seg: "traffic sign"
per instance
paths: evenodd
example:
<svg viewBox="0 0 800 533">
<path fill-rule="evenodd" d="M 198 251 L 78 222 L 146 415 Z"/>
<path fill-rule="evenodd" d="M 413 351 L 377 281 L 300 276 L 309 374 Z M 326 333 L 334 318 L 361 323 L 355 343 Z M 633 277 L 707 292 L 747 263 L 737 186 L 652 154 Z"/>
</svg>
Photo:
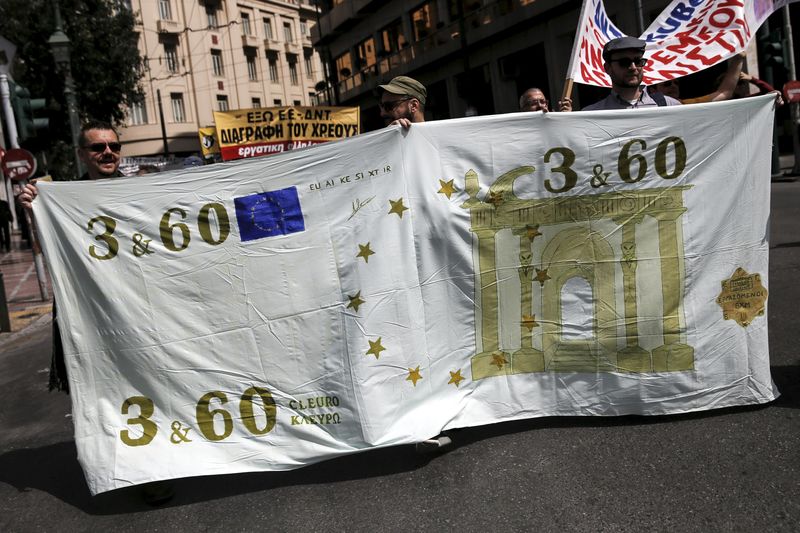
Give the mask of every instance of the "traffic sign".
<svg viewBox="0 0 800 533">
<path fill-rule="evenodd" d="M 33 176 L 37 167 L 37 162 L 33 155 L 27 150 L 17 148 L 15 149 L 10 149 L 6 152 L 2 162 L 2 169 L 5 175 L 12 180 L 19 181 L 25 180 Z"/>
<path fill-rule="evenodd" d="M 795 103 L 800 102 L 800 81 L 793 80 L 786 83 L 783 88 L 784 97 L 788 103 Z"/>
</svg>

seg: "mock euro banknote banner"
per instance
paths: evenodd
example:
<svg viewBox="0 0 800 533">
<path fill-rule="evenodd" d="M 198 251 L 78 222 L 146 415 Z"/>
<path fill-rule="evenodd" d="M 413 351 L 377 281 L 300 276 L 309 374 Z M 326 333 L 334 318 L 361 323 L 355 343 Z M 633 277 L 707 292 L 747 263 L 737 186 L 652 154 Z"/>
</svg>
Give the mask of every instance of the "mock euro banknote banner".
<svg viewBox="0 0 800 533">
<path fill-rule="evenodd" d="M 673 0 L 652 23 L 639 38 L 647 42 L 646 55 L 648 62 L 644 67 L 643 84 L 648 85 L 688 75 L 713 66 L 744 50 L 762 24 L 773 12 L 797 0 Z M 602 48 L 608 41 L 625 35 L 611 20 L 607 14 L 602 0 L 585 0 L 582 10 L 569 69 L 569 77 L 577 82 L 596 86 L 611 87 L 611 82 L 603 67 Z"/>
<path fill-rule="evenodd" d="M 414 124 L 407 132 L 395 127 L 273 157 L 218 164 L 178 172 L 86 182 L 42 183 L 34 208 L 55 290 L 70 382 L 79 457 L 92 493 L 160 479 L 251 471 L 284 470 L 370 448 L 415 443 L 449 429 L 523 418 L 560 415 L 656 415 L 768 402 L 777 396 L 770 377 L 767 336 L 770 151 L 774 99 L 769 96 L 722 103 L 628 111 L 511 114 Z"/>
</svg>

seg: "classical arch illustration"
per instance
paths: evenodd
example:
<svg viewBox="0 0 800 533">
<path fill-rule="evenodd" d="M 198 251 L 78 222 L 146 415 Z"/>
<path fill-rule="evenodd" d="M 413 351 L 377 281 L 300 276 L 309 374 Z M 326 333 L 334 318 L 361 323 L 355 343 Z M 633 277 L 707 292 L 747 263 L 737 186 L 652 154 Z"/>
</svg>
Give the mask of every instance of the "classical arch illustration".
<svg viewBox="0 0 800 533">
<path fill-rule="evenodd" d="M 480 188 L 477 174 L 471 170 L 466 175 L 466 191 L 470 198 L 460 206 L 470 211 L 472 232 L 477 236 L 478 265 L 475 271 L 476 303 L 476 345 L 480 351 L 471 359 L 473 380 L 501 375 L 540 372 L 658 372 L 692 370 L 694 365 L 694 349 L 686 343 L 683 327 L 684 257 L 680 219 L 686 209 L 683 205 L 683 193 L 689 186 L 647 189 L 592 195 L 529 200 L 516 197 L 513 191 L 514 180 L 534 172 L 533 167 L 520 167 L 498 177 L 483 200 L 478 199 Z M 657 239 L 660 271 L 662 345 L 648 351 L 640 346 L 637 290 L 640 283 L 637 279 L 636 228 L 647 217 L 653 217 L 657 230 L 646 238 Z M 497 265 L 497 255 L 518 253 L 520 346 L 501 346 L 499 322 L 504 319 L 500 317 Z M 591 292 L 591 315 L 589 330 L 577 340 L 566 335 L 562 318 L 564 310 L 562 288 L 575 279 L 584 280 Z M 621 241 L 616 250 L 610 241 L 591 227 L 598 221 L 610 221 L 621 229 Z M 508 230 L 518 237 L 519 246 L 517 250 L 497 249 L 497 233 Z M 538 256 L 534 258 L 534 240 L 554 231 Z M 533 315 L 535 285 L 542 315 Z M 533 338 L 541 334 L 541 349 L 535 348 Z M 617 294 L 621 294 L 622 308 L 617 310 Z"/>
</svg>

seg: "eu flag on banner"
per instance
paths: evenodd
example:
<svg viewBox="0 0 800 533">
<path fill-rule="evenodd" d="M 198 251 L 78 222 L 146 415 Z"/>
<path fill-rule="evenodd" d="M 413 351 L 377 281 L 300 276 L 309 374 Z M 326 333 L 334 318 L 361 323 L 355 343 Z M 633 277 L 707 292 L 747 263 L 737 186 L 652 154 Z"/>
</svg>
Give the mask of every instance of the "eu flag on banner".
<svg viewBox="0 0 800 533">
<path fill-rule="evenodd" d="M 259 193 L 234 199 L 237 220 L 241 241 L 249 241 L 263 238 L 305 231 L 304 219 L 298 196 L 296 186 L 283 189 Z"/>
</svg>

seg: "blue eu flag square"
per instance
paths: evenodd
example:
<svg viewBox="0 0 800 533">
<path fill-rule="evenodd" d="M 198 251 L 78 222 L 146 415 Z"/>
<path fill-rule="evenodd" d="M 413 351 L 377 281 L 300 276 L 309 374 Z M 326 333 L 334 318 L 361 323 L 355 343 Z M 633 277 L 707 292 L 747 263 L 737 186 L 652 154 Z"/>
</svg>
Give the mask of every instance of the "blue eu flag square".
<svg viewBox="0 0 800 533">
<path fill-rule="evenodd" d="M 304 219 L 298 196 L 296 186 L 284 189 L 259 193 L 234 199 L 237 220 L 241 241 L 249 241 L 263 238 L 305 231 Z"/>
</svg>

